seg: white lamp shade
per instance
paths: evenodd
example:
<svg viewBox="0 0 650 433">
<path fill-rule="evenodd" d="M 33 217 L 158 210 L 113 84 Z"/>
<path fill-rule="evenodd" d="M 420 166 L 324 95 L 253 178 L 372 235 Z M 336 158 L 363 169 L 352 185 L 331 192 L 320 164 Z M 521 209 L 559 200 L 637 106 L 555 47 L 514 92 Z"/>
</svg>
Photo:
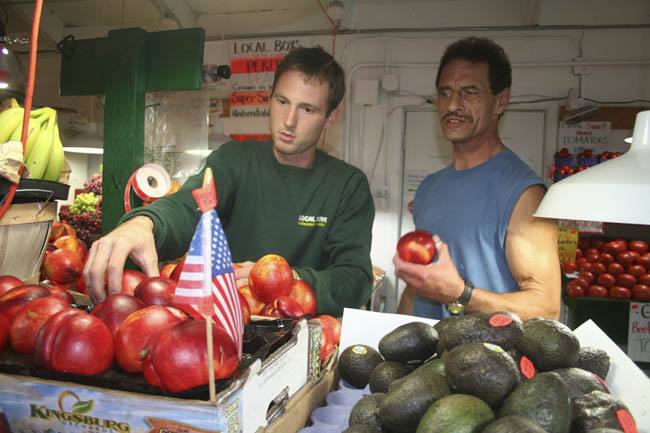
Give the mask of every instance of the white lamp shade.
<svg viewBox="0 0 650 433">
<path fill-rule="evenodd" d="M 570 176 L 552 185 L 533 216 L 558 219 L 569 219 L 618 223 L 650 225 L 650 111 L 644 111 L 637 114 L 630 150 L 617 158 L 612 159 Z"/>
</svg>

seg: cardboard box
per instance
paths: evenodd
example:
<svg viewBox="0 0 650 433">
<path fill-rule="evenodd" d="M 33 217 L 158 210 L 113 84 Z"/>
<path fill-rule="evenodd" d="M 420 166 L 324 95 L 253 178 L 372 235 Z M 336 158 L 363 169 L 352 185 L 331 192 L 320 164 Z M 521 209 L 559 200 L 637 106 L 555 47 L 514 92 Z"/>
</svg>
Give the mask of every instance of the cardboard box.
<svg viewBox="0 0 650 433">
<path fill-rule="evenodd" d="M 611 393 L 624 402 L 634 416 L 639 433 L 650 433 L 650 380 L 634 363 L 593 321 L 589 320 L 583 324 L 574 331 L 579 340 L 581 345 L 598 347 L 606 351 L 610 357 L 610 370 L 605 381 Z M 352 345 L 360 343 L 370 346 L 376 349 L 379 341 L 384 335 L 402 324 L 414 321 L 420 321 L 434 325 L 438 320 L 427 319 L 405 315 L 382 313 L 351 309 L 345 309 L 343 317 L 340 352 Z"/>
<path fill-rule="evenodd" d="M 318 361 L 320 353 L 320 325 L 302 320 L 296 324 L 291 339 L 263 361 L 257 360 L 224 390 L 218 394 L 216 402 L 155 396 L 24 376 L 0 373 L 0 411 L 4 413 L 13 432 L 28 431 L 82 432 L 99 431 L 108 433 L 189 432 L 252 433 L 267 425 L 267 409 L 275 404 L 296 394 L 310 378 L 320 378 L 318 367 L 314 372 L 314 358 Z"/>
</svg>

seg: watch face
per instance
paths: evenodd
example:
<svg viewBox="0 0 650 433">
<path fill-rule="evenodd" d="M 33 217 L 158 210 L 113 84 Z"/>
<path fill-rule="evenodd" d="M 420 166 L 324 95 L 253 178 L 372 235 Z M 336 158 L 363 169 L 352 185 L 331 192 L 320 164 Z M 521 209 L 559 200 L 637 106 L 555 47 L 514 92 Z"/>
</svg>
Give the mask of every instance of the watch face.
<svg viewBox="0 0 650 433">
<path fill-rule="evenodd" d="M 457 315 L 463 312 L 465 307 L 461 304 L 457 302 L 454 302 L 447 305 L 447 310 L 452 314 Z"/>
</svg>

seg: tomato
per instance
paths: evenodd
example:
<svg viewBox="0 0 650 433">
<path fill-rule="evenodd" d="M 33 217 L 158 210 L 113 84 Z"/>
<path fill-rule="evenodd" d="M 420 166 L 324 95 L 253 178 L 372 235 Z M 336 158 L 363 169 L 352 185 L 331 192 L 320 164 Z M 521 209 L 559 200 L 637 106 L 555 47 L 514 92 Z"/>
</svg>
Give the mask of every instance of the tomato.
<svg viewBox="0 0 650 433">
<path fill-rule="evenodd" d="M 644 241 L 636 240 L 634 241 L 633 241 L 628 244 L 628 248 L 629 250 L 638 252 L 641 255 L 648 253 L 648 243 Z"/>
<path fill-rule="evenodd" d="M 581 248 L 577 248 L 576 251 L 576 260 L 577 260 L 582 257 L 583 257 L 583 252 Z"/>
<path fill-rule="evenodd" d="M 561 267 L 564 273 L 573 273 L 577 271 L 577 266 L 576 262 L 572 261 L 570 261 L 562 263 Z"/>
<path fill-rule="evenodd" d="M 581 237 L 578 241 L 578 246 L 581 250 L 585 251 L 587 249 L 591 247 L 591 241 L 590 239 L 585 237 Z"/>
<path fill-rule="evenodd" d="M 611 263 L 607 268 L 607 272 L 615 276 L 625 273 L 625 269 L 624 268 L 621 264 L 617 263 Z"/>
<path fill-rule="evenodd" d="M 606 272 L 606 268 L 605 265 L 599 262 L 595 262 L 597 263 L 592 263 L 590 268 L 589 271 L 593 273 L 595 277 L 596 276 Z"/>
<path fill-rule="evenodd" d="M 633 299 L 643 301 L 650 301 L 650 286 L 642 284 L 636 284 L 632 289 L 632 295 Z"/>
<path fill-rule="evenodd" d="M 641 284 L 645 285 L 650 286 L 650 274 L 644 274 L 638 278 L 638 283 Z"/>
<path fill-rule="evenodd" d="M 596 255 L 597 257 L 600 253 L 600 252 L 598 248 L 590 247 L 584 251 L 584 255 L 587 256 Z"/>
<path fill-rule="evenodd" d="M 578 264 L 578 269 L 580 272 L 587 271 L 591 271 L 592 263 L 587 262 L 586 259 L 584 258 L 579 259 L 581 260 L 585 260 L 583 263 Z"/>
<path fill-rule="evenodd" d="M 568 296 L 572 299 L 574 299 L 578 297 L 584 297 L 585 295 L 585 289 L 571 282 L 567 284 L 567 292 Z"/>
<path fill-rule="evenodd" d="M 587 294 L 587 296 L 592 297 L 607 298 L 609 295 L 608 290 L 604 287 L 597 285 L 593 285 L 588 289 Z"/>
<path fill-rule="evenodd" d="M 618 286 L 614 286 L 609 289 L 609 297 L 611 298 L 622 299 L 629 299 L 632 297 L 632 293 L 630 289 L 624 287 Z"/>
<path fill-rule="evenodd" d="M 601 253 L 598 258 L 598 261 L 606 266 L 614 262 L 614 258 L 611 254 L 607 253 Z"/>
<path fill-rule="evenodd" d="M 636 278 L 628 273 L 623 273 L 625 274 L 621 274 L 616 277 L 616 281 L 617 285 L 628 288 L 632 288 L 637 282 Z"/>
<path fill-rule="evenodd" d="M 650 252 L 642 255 L 641 255 L 635 259 L 635 264 L 639 265 L 644 266 L 647 272 L 650 273 Z"/>
<path fill-rule="evenodd" d="M 616 261 L 619 263 L 626 269 L 628 268 L 635 263 L 636 258 L 633 254 L 633 252 L 622 252 L 624 253 L 619 253 L 616 257 Z"/>
<path fill-rule="evenodd" d="M 616 282 L 616 278 L 612 275 L 607 273 L 603 273 L 598 276 L 597 281 L 598 285 L 600 285 L 606 288 L 610 288 L 614 286 Z"/>
<path fill-rule="evenodd" d="M 590 284 L 587 280 L 581 277 L 579 277 L 572 281 L 576 284 L 576 285 L 585 289 L 586 290 L 589 288 Z"/>
<path fill-rule="evenodd" d="M 599 238 L 597 237 L 591 239 L 591 243 L 592 247 L 596 248 L 600 251 L 601 251 L 606 242 L 603 238 Z"/>
<path fill-rule="evenodd" d="M 610 254 L 613 256 L 623 253 L 628 250 L 625 241 L 616 240 L 608 242 L 603 246 L 602 251 Z"/>
<path fill-rule="evenodd" d="M 589 271 L 583 271 L 577 276 L 583 278 L 589 283 L 589 285 L 593 284 L 595 280 L 595 276 Z"/>
<path fill-rule="evenodd" d="M 645 268 L 643 266 L 639 265 L 633 265 L 628 268 L 628 273 L 632 275 L 637 279 L 641 277 L 642 275 L 646 274 Z"/>
</svg>

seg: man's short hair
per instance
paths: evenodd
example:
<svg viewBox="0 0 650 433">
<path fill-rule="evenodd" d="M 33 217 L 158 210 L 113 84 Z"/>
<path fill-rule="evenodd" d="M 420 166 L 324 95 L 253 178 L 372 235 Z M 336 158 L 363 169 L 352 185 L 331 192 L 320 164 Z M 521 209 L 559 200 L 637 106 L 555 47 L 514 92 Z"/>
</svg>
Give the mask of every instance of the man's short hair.
<svg viewBox="0 0 650 433">
<path fill-rule="evenodd" d="M 278 65 L 275 72 L 272 93 L 274 92 L 276 84 L 284 73 L 291 71 L 297 71 L 302 73 L 309 79 L 316 78 L 321 82 L 327 82 L 329 89 L 327 116 L 337 107 L 343 98 L 345 91 L 345 75 L 342 68 L 329 53 L 319 46 L 314 47 L 299 47 L 292 50 L 288 53 Z"/>
<path fill-rule="evenodd" d="M 511 87 L 512 79 L 512 69 L 508 57 L 503 48 L 492 40 L 487 38 L 471 36 L 457 41 L 448 46 L 441 58 L 437 73 L 436 82 L 437 87 L 441 76 L 441 72 L 446 65 L 451 62 L 458 59 L 465 60 L 472 63 L 487 63 L 489 70 L 490 91 L 495 95 L 507 88 Z"/>
</svg>

